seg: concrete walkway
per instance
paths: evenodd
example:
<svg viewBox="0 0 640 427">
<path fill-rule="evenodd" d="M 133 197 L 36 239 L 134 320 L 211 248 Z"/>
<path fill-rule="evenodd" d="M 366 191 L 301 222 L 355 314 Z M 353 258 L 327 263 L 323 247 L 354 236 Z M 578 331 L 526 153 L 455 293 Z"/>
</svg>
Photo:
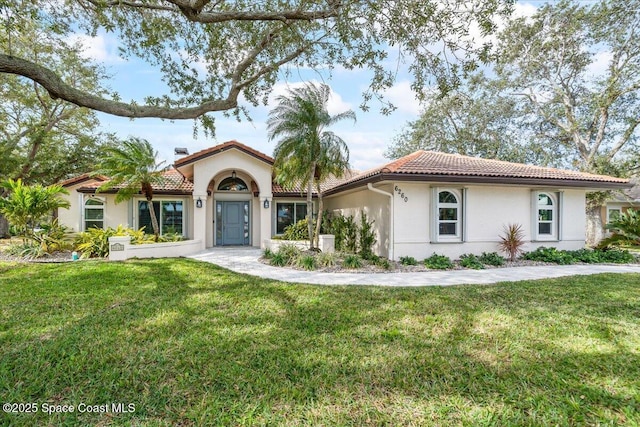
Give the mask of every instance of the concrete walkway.
<svg viewBox="0 0 640 427">
<path fill-rule="evenodd" d="M 640 265 L 583 265 L 520 267 L 488 269 L 484 270 L 464 270 L 392 273 L 330 273 L 296 270 L 284 267 L 273 267 L 262 263 L 258 260 L 262 252 L 259 248 L 244 248 L 213 248 L 188 257 L 190 258 L 212 263 L 236 272 L 280 281 L 300 283 L 331 285 L 369 285 L 392 286 L 443 286 L 463 284 L 488 284 L 506 281 L 532 280 L 577 275 L 585 275 L 601 273 L 640 273 Z"/>
</svg>

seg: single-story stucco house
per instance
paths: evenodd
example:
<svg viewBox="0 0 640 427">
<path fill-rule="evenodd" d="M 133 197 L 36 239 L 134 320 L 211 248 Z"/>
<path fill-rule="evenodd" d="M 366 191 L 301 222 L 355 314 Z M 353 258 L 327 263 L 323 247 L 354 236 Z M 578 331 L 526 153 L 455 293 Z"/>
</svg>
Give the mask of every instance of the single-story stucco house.
<svg viewBox="0 0 640 427">
<path fill-rule="evenodd" d="M 362 210 L 374 223 L 377 241 L 375 251 L 380 255 L 395 259 L 405 255 L 422 259 L 434 253 L 455 257 L 465 253 L 494 252 L 506 224 L 521 224 L 527 239 L 526 251 L 542 245 L 566 249 L 581 249 L 585 243 L 585 196 L 588 191 L 629 188 L 628 180 L 605 176 L 427 151 L 417 152 L 362 173 L 351 172 L 344 178 L 324 183 L 325 208 L 333 212 L 358 216 Z M 154 202 L 162 232 L 178 232 L 190 239 L 201 239 L 198 250 L 215 246 L 240 245 L 263 247 L 265 240 L 282 233 L 285 227 L 306 216 L 305 195 L 299 191 L 288 191 L 273 182 L 273 158 L 239 142 L 230 141 L 175 160 L 173 169 L 166 172 L 164 184 L 155 188 Z M 78 231 L 93 227 L 114 227 L 121 224 L 136 228 L 151 225 L 145 199 L 141 196 L 116 205 L 114 191 L 95 194 L 95 190 L 106 178 L 83 175 L 61 183 L 70 191 L 71 208 L 58 212 L 59 222 Z"/>
</svg>

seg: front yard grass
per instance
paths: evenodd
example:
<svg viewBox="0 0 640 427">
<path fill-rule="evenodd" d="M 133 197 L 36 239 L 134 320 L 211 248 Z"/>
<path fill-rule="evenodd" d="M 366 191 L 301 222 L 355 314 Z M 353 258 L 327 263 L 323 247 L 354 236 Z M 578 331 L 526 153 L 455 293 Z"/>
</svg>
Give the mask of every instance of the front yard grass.
<svg viewBox="0 0 640 427">
<path fill-rule="evenodd" d="M 397 289 L 369 287 L 325 287 L 282 283 L 245 276 L 198 261 L 164 259 L 112 263 L 97 261 L 60 264 L 0 264 L 0 402 L 73 405 L 76 412 L 47 415 L 0 413 L 0 425 L 141 425 L 145 426 L 206 425 L 640 425 L 640 274 L 609 274 L 494 285 Z M 80 405 L 134 404 L 136 410 L 126 413 L 77 412 Z"/>
</svg>

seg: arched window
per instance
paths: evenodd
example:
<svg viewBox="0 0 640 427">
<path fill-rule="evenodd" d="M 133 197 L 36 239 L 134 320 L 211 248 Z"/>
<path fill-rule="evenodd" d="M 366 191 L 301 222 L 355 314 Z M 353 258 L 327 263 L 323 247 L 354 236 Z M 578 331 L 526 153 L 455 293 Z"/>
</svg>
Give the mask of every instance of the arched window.
<svg viewBox="0 0 640 427">
<path fill-rule="evenodd" d="M 85 202 L 84 209 L 84 230 L 87 230 L 91 228 L 104 228 L 104 201 L 98 198 L 90 198 Z"/>
<path fill-rule="evenodd" d="M 537 233 L 538 239 L 557 239 L 557 197 L 552 193 L 539 192 L 537 198 Z"/>
<path fill-rule="evenodd" d="M 221 181 L 218 187 L 218 191 L 247 191 L 248 189 L 247 185 L 242 179 L 235 177 L 228 177 Z"/>
<path fill-rule="evenodd" d="M 456 241 L 461 241 L 462 237 L 462 197 L 457 191 L 449 189 L 437 191 L 437 207 L 436 211 L 437 219 L 437 241 L 444 241 L 451 240 Z"/>
</svg>

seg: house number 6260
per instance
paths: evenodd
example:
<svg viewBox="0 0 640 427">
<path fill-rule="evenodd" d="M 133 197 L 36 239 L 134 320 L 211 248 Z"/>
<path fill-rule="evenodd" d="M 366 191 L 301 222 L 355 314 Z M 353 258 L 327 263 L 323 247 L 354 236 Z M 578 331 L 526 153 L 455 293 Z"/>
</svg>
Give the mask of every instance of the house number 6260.
<svg viewBox="0 0 640 427">
<path fill-rule="evenodd" d="M 408 198 L 401 189 L 396 185 L 394 189 L 395 189 L 396 193 L 398 193 L 402 199 L 406 202 L 408 202 Z"/>
</svg>

